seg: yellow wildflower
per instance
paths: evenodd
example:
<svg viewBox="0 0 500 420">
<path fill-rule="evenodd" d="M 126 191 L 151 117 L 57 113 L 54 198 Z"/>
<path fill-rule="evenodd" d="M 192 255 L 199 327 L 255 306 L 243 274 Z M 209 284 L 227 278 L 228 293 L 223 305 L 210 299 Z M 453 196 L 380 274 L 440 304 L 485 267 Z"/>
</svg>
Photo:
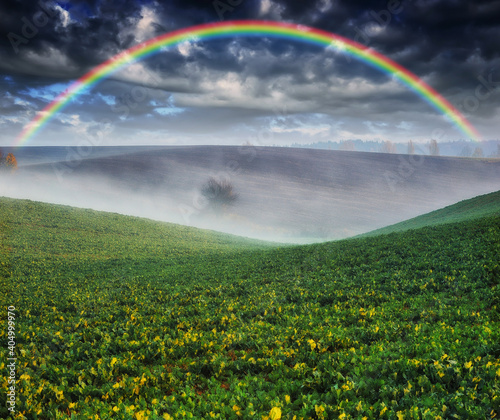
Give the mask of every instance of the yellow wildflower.
<svg viewBox="0 0 500 420">
<path fill-rule="evenodd" d="M 280 420 L 281 418 L 282 413 L 280 408 L 278 407 L 273 407 L 270 411 L 269 415 L 269 419 L 272 420 Z"/>
<path fill-rule="evenodd" d="M 311 350 L 314 350 L 316 348 L 316 344 L 314 340 L 310 339 L 308 341 L 309 346 L 310 344 Z"/>
<path fill-rule="evenodd" d="M 324 414 L 325 408 L 323 406 L 315 405 L 315 411 L 318 418 L 324 418 Z"/>
</svg>

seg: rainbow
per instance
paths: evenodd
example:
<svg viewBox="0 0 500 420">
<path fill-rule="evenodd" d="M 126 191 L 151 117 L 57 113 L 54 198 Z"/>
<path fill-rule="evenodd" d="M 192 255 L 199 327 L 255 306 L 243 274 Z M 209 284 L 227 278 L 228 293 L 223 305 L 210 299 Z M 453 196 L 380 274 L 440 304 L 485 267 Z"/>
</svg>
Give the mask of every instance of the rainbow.
<svg viewBox="0 0 500 420">
<path fill-rule="evenodd" d="M 39 132 L 49 120 L 83 90 L 88 89 L 118 70 L 132 63 L 156 53 L 163 49 L 177 46 L 183 42 L 195 39 L 204 41 L 218 38 L 252 36 L 269 37 L 302 42 L 335 49 L 388 74 L 412 90 L 439 112 L 446 116 L 465 136 L 474 140 L 480 140 L 480 135 L 470 122 L 452 105 L 436 91 L 415 75 L 387 57 L 361 44 L 338 35 L 321 30 L 301 25 L 280 22 L 245 20 L 211 23 L 194 26 L 164 34 L 141 43 L 109 59 L 96 67 L 71 84 L 64 92 L 59 95 L 27 124 L 16 139 L 15 146 L 23 146 Z"/>
</svg>

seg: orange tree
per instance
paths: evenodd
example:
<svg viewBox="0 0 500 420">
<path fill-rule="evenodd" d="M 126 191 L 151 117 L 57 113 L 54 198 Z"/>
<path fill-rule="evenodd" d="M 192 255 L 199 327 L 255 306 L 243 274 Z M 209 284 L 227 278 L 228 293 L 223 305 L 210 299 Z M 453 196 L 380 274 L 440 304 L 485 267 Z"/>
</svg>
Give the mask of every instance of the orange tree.
<svg viewBox="0 0 500 420">
<path fill-rule="evenodd" d="M 3 153 L 0 149 L 0 169 L 8 170 L 9 169 L 13 172 L 18 169 L 17 159 L 15 157 L 12 153 L 8 153 L 5 157 Z"/>
<path fill-rule="evenodd" d="M 5 159 L 5 166 L 13 171 L 17 170 L 18 169 L 17 160 L 13 154 L 12 153 L 8 153 Z"/>
</svg>

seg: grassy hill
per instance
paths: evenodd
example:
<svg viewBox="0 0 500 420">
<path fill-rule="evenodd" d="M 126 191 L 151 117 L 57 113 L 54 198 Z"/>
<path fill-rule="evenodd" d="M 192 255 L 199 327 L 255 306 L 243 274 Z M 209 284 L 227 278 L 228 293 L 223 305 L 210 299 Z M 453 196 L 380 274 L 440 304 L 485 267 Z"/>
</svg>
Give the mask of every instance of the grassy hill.
<svg viewBox="0 0 500 420">
<path fill-rule="evenodd" d="M 418 229 L 423 227 L 440 225 L 444 224 L 461 222 L 489 216 L 500 216 L 500 191 L 488 194 L 461 201 L 458 203 L 399 223 L 376 230 L 360 236 L 374 236 L 396 232 L 400 232 L 412 229 Z"/>
<path fill-rule="evenodd" d="M 135 218 L 26 201 L 1 198 L 0 203 L 0 262 L 2 283 L 0 301 L 3 307 L 16 306 L 11 316 L 15 329 L 17 418 L 58 419 L 80 418 L 123 419 L 220 418 L 388 419 L 492 418 L 499 413 L 500 343 L 499 291 L 500 217 L 492 216 L 386 235 L 303 246 L 280 246 Z M 7 362 L 0 361 L 0 383 L 7 387 Z M 0 417 L 8 418 L 4 391 L 0 397 Z M 7 324 L 2 316 L 0 340 L 7 343 Z"/>
</svg>

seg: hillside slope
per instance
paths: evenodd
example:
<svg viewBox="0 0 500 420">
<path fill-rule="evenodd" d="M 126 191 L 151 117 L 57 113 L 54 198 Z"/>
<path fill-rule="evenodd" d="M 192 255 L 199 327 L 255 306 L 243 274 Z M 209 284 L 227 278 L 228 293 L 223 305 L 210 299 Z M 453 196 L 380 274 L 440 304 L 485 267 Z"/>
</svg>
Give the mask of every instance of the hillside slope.
<svg viewBox="0 0 500 420">
<path fill-rule="evenodd" d="M 270 246 L 206 232 L 116 215 L 0 198 L 1 268 L 0 305 L 15 307 L 18 390 L 17 411 L 29 418 L 44 420 L 79 418 L 266 418 L 338 418 L 443 418 L 493 418 L 499 411 L 500 342 L 499 293 L 500 217 L 488 217 L 380 236 L 301 246 Z M 0 362 L 0 383 L 7 381 L 5 363 Z M 0 337 L 6 343 L 7 327 L 3 316 Z M 6 403 L 0 405 L 0 417 L 7 418 Z"/>
<path fill-rule="evenodd" d="M 218 232 L 117 214 L 24 200 L 11 199 L 0 197 L 0 224 L 2 236 L 2 246 L 16 251 L 4 255 L 9 255 L 12 265 L 26 263 L 24 255 L 43 260 L 58 261 L 65 264 L 75 261 L 92 263 L 131 260 L 137 265 L 139 261 L 145 261 L 140 270 L 152 268 L 146 264 L 156 259 L 167 265 L 184 263 L 186 259 L 214 255 L 238 253 L 269 248 L 274 245 L 267 242 L 245 238 Z M 65 272 L 55 272 L 54 276 L 64 276 Z"/>
<path fill-rule="evenodd" d="M 55 148 L 27 148 L 18 150 L 20 170 L 6 182 L 0 182 L 0 195 L 102 210 L 222 231 L 238 235 L 270 240 L 294 242 L 313 242 L 350 237 L 405 220 L 481 194 L 500 190 L 500 160 L 486 159 L 470 159 L 357 152 L 245 146 L 186 146 L 182 147 L 121 147 L 93 148 L 86 157 L 79 156 L 76 149 Z M 231 181 L 240 199 L 223 216 L 214 219 L 200 194 L 201 187 L 211 175 Z"/>
<path fill-rule="evenodd" d="M 374 236 L 396 232 L 402 232 L 411 229 L 417 229 L 429 226 L 434 226 L 471 220 L 489 216 L 500 216 L 500 191 L 487 194 L 469 199 L 423 215 L 389 226 L 369 232 L 359 237 L 370 236 Z"/>
</svg>

